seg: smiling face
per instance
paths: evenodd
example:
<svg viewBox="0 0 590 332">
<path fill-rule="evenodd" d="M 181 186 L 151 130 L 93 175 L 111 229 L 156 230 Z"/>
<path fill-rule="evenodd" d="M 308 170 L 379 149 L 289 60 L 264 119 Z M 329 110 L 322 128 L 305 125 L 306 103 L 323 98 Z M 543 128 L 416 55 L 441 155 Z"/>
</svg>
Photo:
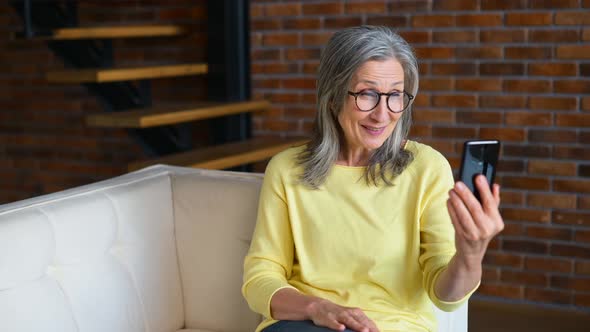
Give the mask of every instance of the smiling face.
<svg viewBox="0 0 590 332">
<path fill-rule="evenodd" d="M 403 113 L 393 113 L 387 109 L 386 96 L 382 96 L 378 106 L 371 111 L 367 112 L 360 111 L 355 102 L 354 96 L 347 95 L 341 111 L 338 116 L 338 120 L 345 138 L 345 145 L 339 159 L 349 160 L 348 164 L 365 163 L 375 149 L 379 148 L 392 133 Z M 382 61 L 368 61 L 361 66 L 352 78 L 349 90 L 356 93 L 362 90 L 372 90 L 379 93 L 403 92 L 404 88 L 404 73 L 401 65 L 395 58 Z"/>
</svg>

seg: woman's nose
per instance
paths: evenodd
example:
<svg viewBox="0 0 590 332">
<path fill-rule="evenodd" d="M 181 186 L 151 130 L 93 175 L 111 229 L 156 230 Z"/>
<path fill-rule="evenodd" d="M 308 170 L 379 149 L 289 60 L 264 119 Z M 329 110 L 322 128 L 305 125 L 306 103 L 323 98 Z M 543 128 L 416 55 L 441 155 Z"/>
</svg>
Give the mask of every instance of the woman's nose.
<svg viewBox="0 0 590 332">
<path fill-rule="evenodd" d="M 387 107 L 387 96 L 381 96 L 381 99 L 382 98 L 377 106 L 372 111 L 370 115 L 371 119 L 372 119 L 378 122 L 382 122 L 386 121 L 389 117 L 389 111 Z"/>
</svg>

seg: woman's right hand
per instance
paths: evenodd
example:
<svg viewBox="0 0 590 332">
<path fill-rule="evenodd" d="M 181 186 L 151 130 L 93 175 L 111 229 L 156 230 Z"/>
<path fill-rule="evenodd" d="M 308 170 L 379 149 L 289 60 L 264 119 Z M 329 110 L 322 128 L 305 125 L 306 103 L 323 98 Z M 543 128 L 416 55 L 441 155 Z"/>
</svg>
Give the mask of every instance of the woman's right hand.
<svg viewBox="0 0 590 332">
<path fill-rule="evenodd" d="M 327 327 L 334 330 L 342 331 L 346 328 L 359 332 L 379 332 L 379 331 L 374 322 L 366 316 L 364 312 L 360 309 L 340 306 L 324 299 L 318 299 L 309 304 L 309 316 L 315 325 Z"/>
</svg>

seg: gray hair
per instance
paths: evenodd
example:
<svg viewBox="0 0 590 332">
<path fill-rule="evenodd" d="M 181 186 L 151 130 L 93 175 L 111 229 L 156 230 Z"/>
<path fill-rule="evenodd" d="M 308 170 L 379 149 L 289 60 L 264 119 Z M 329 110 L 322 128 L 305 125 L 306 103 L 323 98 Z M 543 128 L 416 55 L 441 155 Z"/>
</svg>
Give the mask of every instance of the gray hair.
<svg viewBox="0 0 590 332">
<path fill-rule="evenodd" d="M 338 122 L 338 115 L 342 110 L 350 83 L 357 70 L 365 63 L 372 60 L 381 61 L 392 59 L 398 60 L 404 71 L 404 89 L 415 96 L 418 89 L 418 67 L 416 58 L 410 45 L 400 36 L 387 27 L 373 26 L 361 26 L 341 30 L 332 36 L 321 55 L 318 72 L 317 91 L 317 111 L 311 140 L 299 156 L 297 162 L 303 169 L 300 179 L 303 184 L 316 189 L 324 182 L 331 168 L 337 159 L 345 138 Z M 393 178 L 401 173 L 412 160 L 413 156 L 411 152 L 403 149 L 402 144 L 407 137 L 411 123 L 411 104 L 402 114 L 391 136 L 371 156 L 364 176 L 367 184 L 372 183 L 377 186 L 380 177 L 386 185 L 392 185 Z"/>
</svg>

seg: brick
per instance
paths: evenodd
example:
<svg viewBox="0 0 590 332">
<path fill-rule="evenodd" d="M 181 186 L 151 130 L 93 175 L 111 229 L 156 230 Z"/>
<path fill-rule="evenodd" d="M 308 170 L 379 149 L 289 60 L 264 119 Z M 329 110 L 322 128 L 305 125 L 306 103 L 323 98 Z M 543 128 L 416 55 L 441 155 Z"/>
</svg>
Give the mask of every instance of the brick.
<svg viewBox="0 0 590 332">
<path fill-rule="evenodd" d="M 414 44 L 429 43 L 431 39 L 431 35 L 429 31 L 399 31 L 400 36 L 406 40 L 409 43 L 413 45 Z"/>
<path fill-rule="evenodd" d="M 273 33 L 271 34 L 264 34 L 262 43 L 266 46 L 293 46 L 298 45 L 299 41 L 299 36 L 295 33 Z"/>
<path fill-rule="evenodd" d="M 476 129 L 474 128 L 450 127 L 446 127 L 438 126 L 432 129 L 432 137 L 449 138 L 457 138 L 468 139 L 472 138 L 476 136 Z"/>
<path fill-rule="evenodd" d="M 549 223 L 551 219 L 551 215 L 549 211 L 545 210 L 528 209 L 520 208 L 502 208 L 501 211 L 503 218 L 507 220 L 518 221 L 524 221 L 542 223 Z"/>
<path fill-rule="evenodd" d="M 558 126 L 571 127 L 590 127 L 590 114 L 556 114 L 555 117 L 556 123 Z"/>
<path fill-rule="evenodd" d="M 320 56 L 320 49 L 318 48 L 298 48 L 294 49 L 290 49 L 286 50 L 285 54 L 285 58 L 288 60 L 319 60 Z"/>
<path fill-rule="evenodd" d="M 514 112 L 507 112 L 505 115 L 505 124 L 513 126 L 548 126 L 552 124 L 552 114 L 550 113 Z"/>
<path fill-rule="evenodd" d="M 573 262 L 568 259 L 548 257 L 542 257 L 526 256 L 524 262 L 524 266 L 526 270 L 537 271 L 557 272 L 562 273 L 571 273 L 573 269 Z"/>
<path fill-rule="evenodd" d="M 503 89 L 504 91 L 515 92 L 529 92 L 536 93 L 551 92 L 551 82 L 547 80 L 530 80 L 514 79 L 512 80 L 504 80 Z"/>
<path fill-rule="evenodd" d="M 572 240 L 572 231 L 569 229 L 550 227 L 541 227 L 531 226 L 526 228 L 526 236 L 530 238 L 541 239 L 555 240 L 568 241 Z"/>
<path fill-rule="evenodd" d="M 557 211 L 553 211 L 552 216 L 552 220 L 554 223 L 561 224 L 573 225 L 584 226 L 590 226 L 590 213 L 576 212 Z"/>
<path fill-rule="evenodd" d="M 256 89 L 276 89 L 280 88 L 280 83 L 281 82 L 276 79 L 264 79 L 258 78 L 254 80 L 253 81 L 253 87 Z"/>
<path fill-rule="evenodd" d="M 299 94 L 295 93 L 285 93 L 273 91 L 265 95 L 265 99 L 269 100 L 271 103 L 290 104 L 294 104 L 299 103 L 301 102 L 301 98 Z"/>
<path fill-rule="evenodd" d="M 525 13 L 510 13 L 506 14 L 505 22 L 507 26 L 542 26 L 551 25 L 553 20 L 552 13 L 548 13 L 544 12 L 534 13 L 527 12 Z"/>
<path fill-rule="evenodd" d="M 454 57 L 454 49 L 449 47 L 415 47 L 416 56 L 420 59 L 448 59 Z"/>
<path fill-rule="evenodd" d="M 585 41 L 590 41 L 590 29 L 584 29 L 582 35 L 582 40 Z"/>
<path fill-rule="evenodd" d="M 571 162 L 567 162 L 550 160 L 529 160 L 528 165 L 528 172 L 531 174 L 558 175 L 559 176 L 576 176 L 576 164 Z"/>
<path fill-rule="evenodd" d="M 504 155 L 506 156 L 521 157 L 546 158 L 550 157 L 551 151 L 548 146 L 530 145 L 530 144 L 525 146 L 519 145 L 504 144 L 502 150 Z"/>
<path fill-rule="evenodd" d="M 256 19 L 257 20 L 252 20 L 251 25 L 250 25 L 253 32 L 255 31 L 272 30 L 278 30 L 282 29 L 282 20 L 276 19 L 270 19 L 266 20 Z"/>
<path fill-rule="evenodd" d="M 554 81 L 554 92 L 568 94 L 586 94 L 590 93 L 590 80 L 581 80 L 558 80 Z"/>
<path fill-rule="evenodd" d="M 502 282 L 516 284 L 523 284 L 529 286 L 544 286 L 548 284 L 549 278 L 544 274 L 536 272 L 522 271 L 506 270 L 502 270 L 500 279 Z"/>
<path fill-rule="evenodd" d="M 315 32 L 311 33 L 303 33 L 302 38 L 302 44 L 306 46 L 316 46 L 320 45 L 322 46 L 326 44 L 333 35 L 333 33 L 331 32 Z"/>
<path fill-rule="evenodd" d="M 590 64 L 580 64 L 579 67 L 579 75 L 585 77 L 590 76 Z"/>
<path fill-rule="evenodd" d="M 425 78 L 421 78 L 420 83 L 420 90 L 425 91 L 447 91 L 452 89 L 454 83 L 452 79 L 448 78 L 433 78 L 427 77 Z"/>
<path fill-rule="evenodd" d="M 529 0 L 529 7 L 535 9 L 555 9 L 576 8 L 580 7 L 578 0 Z"/>
<path fill-rule="evenodd" d="M 579 196 L 578 199 L 578 203 L 577 205 L 578 209 L 590 210 L 590 196 Z"/>
<path fill-rule="evenodd" d="M 501 91 L 502 89 L 502 80 L 498 79 L 490 78 L 482 78 L 484 79 L 476 78 L 462 78 L 455 81 L 456 90 L 471 91 L 484 91 L 488 92 Z"/>
<path fill-rule="evenodd" d="M 281 82 L 282 87 L 288 89 L 315 89 L 316 87 L 316 80 L 311 78 L 284 78 L 280 80 Z"/>
<path fill-rule="evenodd" d="M 578 166 L 578 175 L 584 177 L 590 177 L 590 164 L 584 164 Z"/>
<path fill-rule="evenodd" d="M 531 129 L 528 133 L 528 140 L 535 142 L 551 142 L 560 143 L 575 142 L 579 139 L 576 131 L 556 130 L 535 129 Z"/>
<path fill-rule="evenodd" d="M 436 95 L 432 97 L 432 102 L 433 106 L 440 107 L 477 107 L 477 97 L 472 95 Z"/>
<path fill-rule="evenodd" d="M 524 162 L 523 160 L 515 160 L 499 159 L 497 169 L 502 171 L 503 172 L 514 172 L 521 173 L 525 171 Z"/>
<path fill-rule="evenodd" d="M 502 124 L 502 118 L 503 114 L 498 112 L 493 112 L 471 111 L 461 111 L 456 113 L 457 123 L 482 124 Z"/>
<path fill-rule="evenodd" d="M 451 27 L 455 25 L 455 16 L 451 15 L 413 15 L 411 25 L 418 28 L 431 27 Z"/>
<path fill-rule="evenodd" d="M 527 205 L 535 207 L 552 208 L 569 209 L 567 208 L 576 209 L 576 195 L 558 194 L 550 194 L 530 193 L 527 198 Z"/>
<path fill-rule="evenodd" d="M 586 25 L 590 24 L 590 13 L 586 11 L 574 12 L 567 11 L 569 12 L 563 12 L 557 12 L 555 18 L 555 23 L 559 25 Z"/>
<path fill-rule="evenodd" d="M 385 4 L 383 1 L 372 1 L 374 2 L 366 1 L 361 2 L 349 2 L 345 3 L 345 14 L 358 14 L 377 13 L 377 14 L 381 13 L 385 13 L 387 10 L 386 2 Z"/>
<path fill-rule="evenodd" d="M 519 286 L 511 285 L 482 283 L 478 289 L 476 293 L 481 295 L 498 297 L 506 299 L 523 299 L 524 295 L 524 286 Z"/>
<path fill-rule="evenodd" d="M 439 43 L 470 43 L 478 41 L 478 36 L 476 31 L 460 30 L 462 31 L 432 31 L 432 37 L 433 41 Z"/>
<path fill-rule="evenodd" d="M 379 17 L 372 16 L 367 18 L 367 24 L 372 25 L 380 25 L 392 27 L 405 27 L 409 25 L 409 21 L 408 17 L 404 16 L 393 16 L 389 15 L 387 16 L 377 16 Z"/>
<path fill-rule="evenodd" d="M 470 26 L 477 27 L 488 27 L 499 26 L 503 24 L 502 15 L 498 14 L 471 14 L 469 15 L 458 15 L 456 18 L 456 25 L 462 27 L 466 27 Z"/>
<path fill-rule="evenodd" d="M 455 55 L 456 53 L 456 58 L 460 59 L 464 58 L 471 59 L 493 59 L 502 58 L 503 56 L 502 47 L 488 46 L 482 47 L 464 47 L 456 48 Z"/>
<path fill-rule="evenodd" d="M 500 63 L 480 63 L 479 67 L 480 75 L 490 75 L 494 76 L 513 75 L 524 75 L 524 70 L 525 68 L 523 63 L 507 63 L 504 62 Z"/>
<path fill-rule="evenodd" d="M 526 0 L 481 0 L 481 10 L 497 10 L 518 9 L 526 9 L 527 5 Z"/>
<path fill-rule="evenodd" d="M 426 107 L 430 106 L 430 95 L 425 93 L 422 93 L 417 95 L 413 102 L 413 106 L 416 107 Z"/>
<path fill-rule="evenodd" d="M 581 180 L 583 179 L 569 180 L 557 179 L 553 181 L 553 187 L 554 191 L 561 192 L 586 193 L 590 193 L 590 180 Z"/>
<path fill-rule="evenodd" d="M 521 29 L 503 29 L 501 30 L 484 30 L 480 31 L 480 37 L 479 35 L 480 42 L 485 43 L 518 43 L 525 42 L 526 38 L 526 34 L 525 30 Z"/>
<path fill-rule="evenodd" d="M 331 18 L 326 18 L 324 22 L 324 27 L 327 29 L 339 29 L 356 26 L 361 25 L 362 20 L 358 17 L 329 17 Z"/>
<path fill-rule="evenodd" d="M 451 75 L 455 76 L 468 75 L 475 75 L 477 69 L 475 63 L 467 63 L 464 62 L 460 63 L 433 63 L 431 66 L 431 71 L 433 75 Z"/>
<path fill-rule="evenodd" d="M 483 139 L 498 139 L 502 141 L 524 141 L 525 137 L 526 137 L 526 133 L 524 129 L 514 128 L 481 128 L 479 137 Z"/>
<path fill-rule="evenodd" d="M 556 52 L 557 58 L 566 59 L 590 59 L 590 45 L 561 45 L 557 47 Z"/>
<path fill-rule="evenodd" d="M 413 112 L 413 121 L 416 123 L 424 122 L 429 123 L 453 123 L 455 117 L 453 111 L 441 110 L 437 110 L 421 109 Z"/>
<path fill-rule="evenodd" d="M 517 205 L 523 205 L 524 203 L 524 195 L 522 192 L 505 190 L 503 189 L 500 194 L 502 204 Z"/>
<path fill-rule="evenodd" d="M 522 268 L 524 260 L 522 256 L 508 253 L 488 251 L 485 255 L 483 260 L 483 264 L 488 265 L 504 267 L 518 268 Z"/>
<path fill-rule="evenodd" d="M 545 254 L 549 253 L 549 247 L 547 243 L 538 241 L 528 240 L 522 240 L 504 239 L 502 245 L 503 251 L 517 252 L 528 253 L 541 254 Z"/>
<path fill-rule="evenodd" d="M 446 0 L 444 1 L 433 1 L 432 5 L 434 10 L 445 10 L 458 11 L 473 10 L 477 10 L 478 8 L 477 2 L 469 0 Z"/>
<path fill-rule="evenodd" d="M 524 296 L 526 300 L 544 303 L 548 303 L 564 305 L 568 305 L 572 303 L 572 295 L 569 291 L 564 291 L 548 289 L 543 289 L 528 287 L 526 287 Z"/>
<path fill-rule="evenodd" d="M 286 117 L 307 118 L 312 118 L 316 115 L 317 110 L 315 106 L 312 106 L 308 107 L 289 107 L 285 108 L 284 113 Z"/>
<path fill-rule="evenodd" d="M 568 289 L 578 291 L 586 292 L 590 292 L 590 278 L 578 277 L 573 278 L 568 276 L 552 276 L 550 280 L 551 287 L 557 288 Z"/>
<path fill-rule="evenodd" d="M 580 34 L 578 30 L 573 30 L 531 30 L 528 35 L 529 42 L 540 43 L 557 43 L 578 42 L 580 38 Z"/>
<path fill-rule="evenodd" d="M 319 61 L 306 61 L 303 65 L 302 72 L 305 74 L 317 74 L 319 65 Z M 315 101 L 311 102 L 314 103 L 315 103 Z M 314 97 L 315 99 L 315 94 Z"/>
<path fill-rule="evenodd" d="M 576 261 L 575 266 L 575 274 L 582 275 L 589 275 L 590 277 L 590 261 Z"/>
<path fill-rule="evenodd" d="M 590 243 L 590 231 L 586 230 L 576 230 L 574 238 L 574 240 L 576 243 L 587 242 L 585 243 Z"/>
<path fill-rule="evenodd" d="M 253 75 L 260 74 L 287 74 L 291 73 L 296 72 L 298 67 L 296 64 L 276 63 L 263 63 L 265 64 L 257 63 L 253 63 L 251 66 L 251 71 Z"/>
<path fill-rule="evenodd" d="M 553 157 L 556 158 L 564 159 L 585 160 L 590 160 L 590 148 L 579 147 L 563 146 L 555 146 L 553 149 Z"/>
<path fill-rule="evenodd" d="M 300 3 L 276 3 L 272 4 L 265 4 L 264 9 L 266 17 L 287 16 L 296 16 L 301 15 L 302 11 L 302 7 Z"/>
<path fill-rule="evenodd" d="M 482 283 L 489 283 L 499 281 L 499 275 L 500 277 L 499 269 L 497 268 L 492 268 L 484 266 L 482 269 L 482 274 L 481 279 Z"/>
<path fill-rule="evenodd" d="M 582 97 L 582 102 L 581 109 L 585 111 L 590 111 L 590 97 L 584 97 L 583 99 Z"/>
<path fill-rule="evenodd" d="M 590 307 L 590 294 L 576 293 L 574 296 L 573 304 L 576 306 L 583 307 Z"/>
<path fill-rule="evenodd" d="M 524 108 L 526 105 L 526 96 L 494 95 L 485 95 L 479 97 L 479 106 L 483 108 L 500 108 L 504 109 L 509 108 Z"/>
<path fill-rule="evenodd" d="M 577 64 L 573 63 L 530 63 L 528 66 L 528 71 L 529 75 L 538 76 L 577 76 Z"/>
<path fill-rule="evenodd" d="M 528 190 L 549 190 L 550 186 L 549 180 L 547 178 L 539 177 L 526 177 L 518 176 L 520 177 L 508 176 L 504 176 L 502 179 L 502 185 L 508 188 Z"/>
<path fill-rule="evenodd" d="M 554 243 L 551 247 L 550 254 L 554 256 L 569 257 L 574 257 L 586 259 L 590 259 L 590 247 L 586 247 L 580 246 L 573 244 L 562 244 Z"/>
<path fill-rule="evenodd" d="M 391 0 L 391 2 L 388 7 L 389 7 L 389 12 L 394 13 L 394 14 L 399 13 L 408 12 L 413 13 L 421 11 L 429 11 L 432 5 L 431 0 L 416 0 L 412 1 L 402 0 Z"/>
<path fill-rule="evenodd" d="M 432 126 L 430 125 L 421 125 L 417 124 L 412 126 L 410 132 L 410 136 L 413 137 L 430 137 L 432 134 Z"/>
<path fill-rule="evenodd" d="M 529 108 L 536 110 L 577 110 L 577 101 L 575 97 L 529 97 Z"/>
<path fill-rule="evenodd" d="M 295 18 L 293 19 L 285 19 L 283 22 L 284 28 L 287 30 L 302 30 L 315 29 L 319 29 L 321 25 L 321 22 L 319 18 Z"/>
<path fill-rule="evenodd" d="M 505 57 L 508 59 L 547 59 L 551 58 L 552 52 L 551 47 L 505 47 Z"/>
<path fill-rule="evenodd" d="M 333 2 L 311 3 L 304 3 L 302 6 L 302 11 L 304 15 L 334 15 L 343 14 L 344 10 L 344 7 L 342 3 L 338 1 Z"/>
</svg>

